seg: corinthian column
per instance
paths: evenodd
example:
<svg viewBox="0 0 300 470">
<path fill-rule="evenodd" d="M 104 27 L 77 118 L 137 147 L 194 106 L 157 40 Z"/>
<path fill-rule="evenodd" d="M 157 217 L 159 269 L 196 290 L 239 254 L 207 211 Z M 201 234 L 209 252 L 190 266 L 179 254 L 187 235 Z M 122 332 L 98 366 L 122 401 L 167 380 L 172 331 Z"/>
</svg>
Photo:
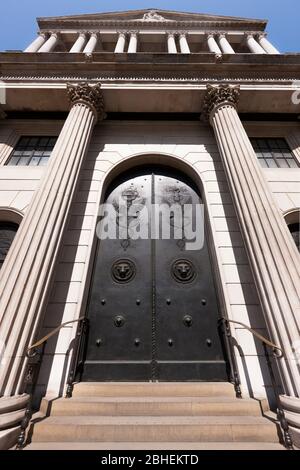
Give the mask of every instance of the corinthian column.
<svg viewBox="0 0 300 470">
<path fill-rule="evenodd" d="M 20 226 L 0 273 L 0 344 L 4 346 L 0 366 L 0 406 L 1 426 L 3 422 L 1 411 L 10 396 L 10 412 L 20 408 L 20 396 L 26 362 L 25 355 L 28 345 L 33 342 L 40 324 L 55 264 L 66 225 L 70 207 L 92 133 L 96 120 L 105 118 L 102 92 L 100 85 L 92 86 L 83 84 L 77 86 L 68 84 L 67 89 L 71 104 L 71 109 L 53 151 L 47 168 L 39 188 L 36 192 Z M 11 427 L 11 413 L 7 413 L 7 421 Z"/>
<path fill-rule="evenodd" d="M 189 54 L 190 52 L 189 43 L 188 45 L 187 37 L 187 33 L 183 32 L 179 33 L 179 38 L 180 52 L 183 53 Z"/>
<path fill-rule="evenodd" d="M 280 54 L 280 53 L 270 42 L 266 37 L 266 33 L 259 33 L 257 37 L 258 42 L 263 49 L 269 54 Z"/>
<path fill-rule="evenodd" d="M 118 39 L 115 48 L 114 52 L 117 53 L 123 53 L 125 48 L 126 38 L 126 33 L 124 32 L 119 32 Z"/>
<path fill-rule="evenodd" d="M 246 42 L 251 52 L 255 54 L 266 54 L 266 52 L 262 47 L 255 39 L 253 35 L 253 33 L 245 33 L 246 38 Z"/>
<path fill-rule="evenodd" d="M 225 33 L 221 33 L 218 35 L 219 43 L 220 47 L 223 53 L 234 54 L 235 52 L 227 39 L 226 35 Z"/>
<path fill-rule="evenodd" d="M 39 33 L 37 38 L 23 51 L 26 52 L 32 52 L 30 53 L 38 52 L 38 51 L 43 44 L 45 43 L 48 37 L 48 34 L 46 33 Z"/>
<path fill-rule="evenodd" d="M 284 352 L 283 358 L 277 359 L 285 392 L 290 397 L 295 397 L 300 412 L 300 377 L 299 358 L 297 354 L 300 338 L 300 259 L 298 251 L 290 236 L 289 232 L 283 217 L 273 198 L 253 148 L 236 110 L 239 94 L 239 87 L 228 85 L 213 86 L 209 85 L 207 91 L 204 107 L 204 112 L 208 116 L 213 127 L 240 225 L 269 333 L 272 339 Z M 300 424 L 300 413 L 297 420 Z"/>
<path fill-rule="evenodd" d="M 86 33 L 80 33 L 77 39 L 70 50 L 71 53 L 77 53 L 81 52 L 86 44 L 87 40 L 87 36 Z"/>
<path fill-rule="evenodd" d="M 86 45 L 83 51 L 84 53 L 88 54 L 93 53 L 97 45 L 99 37 L 97 33 L 92 33 L 89 40 Z"/>
<path fill-rule="evenodd" d="M 128 53 L 136 53 L 137 51 L 137 45 L 138 37 L 138 33 L 134 31 L 132 31 L 131 33 L 130 31 L 130 36 L 128 48 Z"/>
<path fill-rule="evenodd" d="M 59 40 L 59 34 L 57 33 L 51 33 L 51 35 L 49 38 L 42 46 L 38 51 L 39 53 L 46 52 L 52 52 L 56 46 Z"/>
<path fill-rule="evenodd" d="M 171 32 L 167 34 L 167 39 L 168 53 L 170 54 L 177 53 L 177 49 L 175 39 L 175 33 L 171 33 Z"/>
<path fill-rule="evenodd" d="M 207 41 L 208 47 L 210 52 L 217 54 L 221 54 L 221 50 L 217 43 L 215 39 L 215 34 L 213 33 L 209 33 L 207 36 Z"/>
</svg>

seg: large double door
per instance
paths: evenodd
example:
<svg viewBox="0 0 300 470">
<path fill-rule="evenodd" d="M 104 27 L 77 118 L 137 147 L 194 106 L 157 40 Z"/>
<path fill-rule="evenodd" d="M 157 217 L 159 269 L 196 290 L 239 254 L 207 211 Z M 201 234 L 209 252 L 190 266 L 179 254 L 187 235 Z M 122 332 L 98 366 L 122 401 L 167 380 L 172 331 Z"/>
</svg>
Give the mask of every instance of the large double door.
<svg viewBox="0 0 300 470">
<path fill-rule="evenodd" d="M 115 212 L 117 231 L 121 231 L 121 238 L 102 239 L 98 243 L 88 305 L 89 333 L 82 380 L 91 381 L 157 381 L 218 381 L 227 380 L 226 366 L 218 329 L 218 306 L 206 240 L 202 248 L 188 249 L 185 227 L 190 224 L 192 229 L 200 221 L 195 219 L 197 213 L 193 208 L 202 201 L 191 183 L 161 170 L 147 169 L 127 176 L 112 188 L 105 201 L 113 208 L 110 217 L 111 223 Z M 173 207 L 184 207 L 190 206 L 189 212 L 180 217 L 169 209 Z M 162 215 L 158 217 L 158 207 L 162 208 Z M 128 216 L 128 224 L 124 216 L 124 210 Z"/>
</svg>

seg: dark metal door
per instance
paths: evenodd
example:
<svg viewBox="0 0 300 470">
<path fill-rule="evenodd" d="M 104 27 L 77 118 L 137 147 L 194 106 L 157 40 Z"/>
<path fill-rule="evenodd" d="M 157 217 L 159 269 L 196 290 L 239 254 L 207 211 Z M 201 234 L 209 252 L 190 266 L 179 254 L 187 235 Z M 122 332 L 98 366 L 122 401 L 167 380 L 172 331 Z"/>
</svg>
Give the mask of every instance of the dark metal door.
<svg viewBox="0 0 300 470">
<path fill-rule="evenodd" d="M 118 228 L 122 227 L 121 207 L 126 202 L 130 229 L 123 230 L 122 239 L 99 240 L 88 308 L 90 329 L 84 370 L 82 379 L 89 381 L 103 380 L 138 381 L 158 380 L 175 381 L 227 381 L 226 365 L 218 332 L 218 309 L 206 239 L 202 249 L 187 250 L 184 234 L 172 212 L 167 215 L 171 238 L 154 237 L 154 224 L 158 225 L 158 219 L 154 217 L 153 204 L 164 204 L 165 209 L 174 204 L 180 205 L 189 204 L 193 206 L 202 202 L 191 184 L 175 177 L 166 176 L 161 169 L 156 171 L 129 178 L 113 189 L 107 198 L 107 203 L 112 204 L 117 215 Z M 148 232 L 144 230 L 142 239 L 132 233 L 138 233 L 145 221 L 143 207 L 148 211 Z M 195 212 L 191 211 L 188 216 L 184 215 L 180 223 L 195 224 Z M 182 237 L 178 239 L 178 233 L 183 233 Z M 177 238 L 173 237 L 177 228 Z M 134 204 L 135 210 L 129 211 Z"/>
</svg>

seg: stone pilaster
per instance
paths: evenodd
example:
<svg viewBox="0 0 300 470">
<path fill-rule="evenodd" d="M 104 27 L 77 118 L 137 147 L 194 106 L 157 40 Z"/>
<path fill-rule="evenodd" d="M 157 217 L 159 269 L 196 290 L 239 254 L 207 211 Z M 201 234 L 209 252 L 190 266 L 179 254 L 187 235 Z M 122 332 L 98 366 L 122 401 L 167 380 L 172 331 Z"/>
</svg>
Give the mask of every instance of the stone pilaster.
<svg viewBox="0 0 300 470">
<path fill-rule="evenodd" d="M 208 85 L 204 106 L 204 112 L 209 118 L 214 131 L 238 218 L 268 329 L 272 340 L 283 349 L 284 355 L 278 361 L 283 387 L 286 395 L 293 398 L 300 410 L 300 373 L 299 354 L 300 328 L 300 259 L 298 251 L 291 238 L 283 217 L 275 203 L 250 141 L 239 117 L 236 109 L 239 96 L 239 87 L 232 85 Z M 295 433 L 297 419 L 294 421 Z"/>
<path fill-rule="evenodd" d="M 27 361 L 25 356 L 28 345 L 32 343 L 37 333 L 43 313 L 63 234 L 65 230 L 70 207 L 95 123 L 105 117 L 101 85 L 91 86 L 82 83 L 81 85 L 68 85 L 67 90 L 72 106 L 53 151 L 47 168 L 39 188 L 36 192 L 20 226 L 0 273 L 0 344 L 4 345 L 0 367 L 0 406 L 9 397 L 16 401 L 16 407 L 20 401 L 19 396 L 22 392 L 23 377 Z M 14 412 L 17 408 L 12 406 L 10 410 Z M 7 419 L 10 424 L 11 419 L 8 414 Z"/>
</svg>

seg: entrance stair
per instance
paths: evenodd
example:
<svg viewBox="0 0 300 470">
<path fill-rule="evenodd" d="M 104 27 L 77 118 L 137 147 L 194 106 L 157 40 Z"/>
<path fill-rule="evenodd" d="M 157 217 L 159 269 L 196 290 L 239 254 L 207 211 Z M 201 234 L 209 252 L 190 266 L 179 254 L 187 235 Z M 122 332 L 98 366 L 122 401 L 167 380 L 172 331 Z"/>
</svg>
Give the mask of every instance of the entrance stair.
<svg viewBox="0 0 300 470">
<path fill-rule="evenodd" d="M 163 383 L 118 383 L 79 383 L 75 385 L 72 398 L 51 399 L 49 396 L 43 399 L 39 413 L 34 415 L 28 438 L 30 442 L 25 449 L 31 450 L 54 449 L 60 450 L 81 449 L 115 450 L 119 449 L 134 450 L 141 449 L 166 450 L 170 449 L 213 450 L 229 449 L 284 450 L 280 442 L 280 430 L 274 414 L 269 411 L 266 401 L 247 398 L 238 400 L 230 383 L 177 383 L 173 382 Z"/>
</svg>

